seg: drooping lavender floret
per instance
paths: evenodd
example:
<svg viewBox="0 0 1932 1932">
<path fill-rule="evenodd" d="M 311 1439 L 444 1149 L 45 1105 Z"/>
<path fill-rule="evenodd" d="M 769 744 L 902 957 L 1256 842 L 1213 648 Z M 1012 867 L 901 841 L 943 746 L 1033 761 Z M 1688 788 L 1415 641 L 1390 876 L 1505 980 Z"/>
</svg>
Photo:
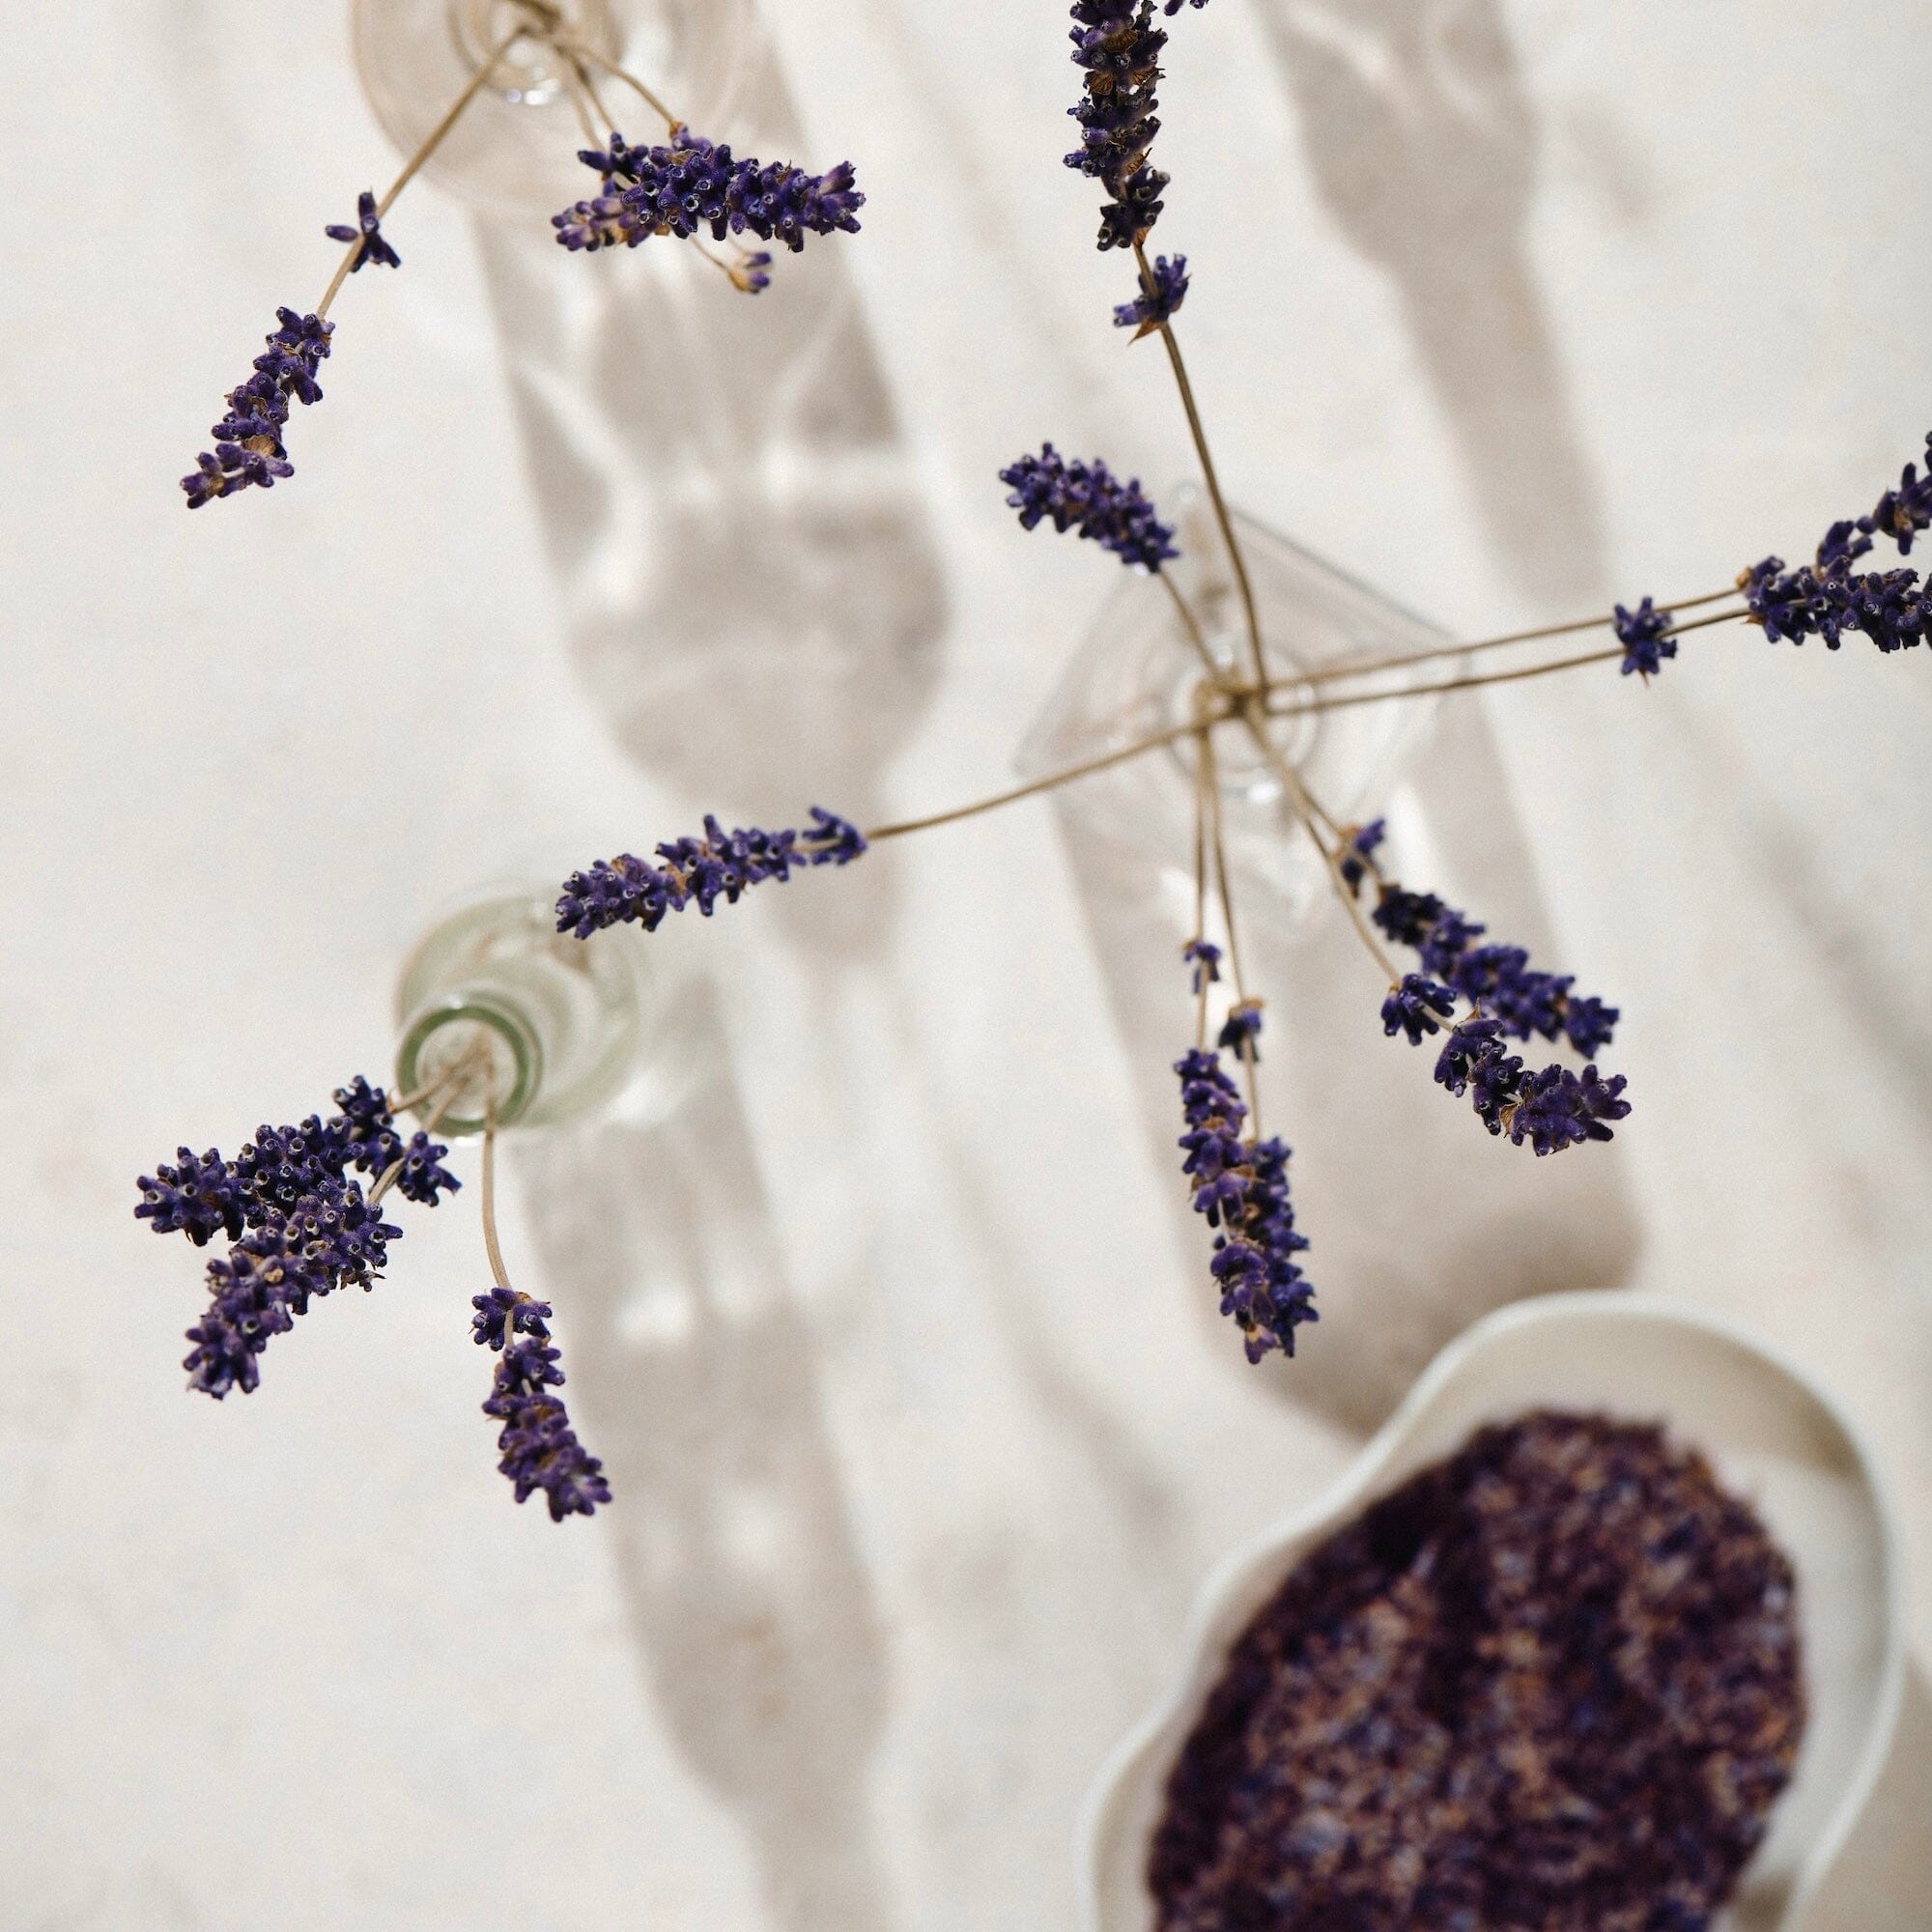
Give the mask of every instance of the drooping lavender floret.
<svg viewBox="0 0 1932 1932">
<path fill-rule="evenodd" d="M 858 232 L 856 213 L 867 198 L 855 185 L 851 163 L 842 161 L 823 175 L 811 175 L 790 163 L 762 164 L 753 157 L 734 158 L 728 145 L 712 143 L 681 125 L 672 128 L 667 144 L 634 149 L 613 131 L 607 150 L 583 150 L 580 157 L 603 177 L 603 193 L 578 203 L 552 218 L 560 244 L 588 252 L 620 244 L 634 247 L 654 234 L 688 239 L 706 229 L 716 242 L 748 229 L 761 240 L 781 242 L 793 253 L 802 249 L 807 233 Z M 733 282 L 753 294 L 768 285 L 769 255 L 753 255 L 732 270 Z"/>
<path fill-rule="evenodd" d="M 1578 1054 L 1592 1055 L 1609 1042 L 1619 1012 L 1597 998 L 1573 994 L 1574 979 L 1534 970 L 1524 948 L 1475 944 L 1486 928 L 1432 894 L 1410 892 L 1378 872 L 1374 922 L 1392 942 L 1415 950 L 1428 978 L 1484 1010 L 1513 1038 L 1566 1037 Z M 1387 1032 L 1407 1031 L 1414 1010 L 1396 994 L 1382 1008 Z M 1399 1011 L 1390 1025 L 1391 1007 Z"/>
<path fill-rule="evenodd" d="M 1366 825 L 1347 829 L 1338 867 L 1342 880 L 1352 892 L 1358 888 L 1367 872 L 1378 870 L 1374 855 L 1386 837 L 1385 820 L 1378 818 Z"/>
<path fill-rule="evenodd" d="M 1217 1232 L 1210 1270 L 1221 1294 L 1221 1312 L 1236 1321 L 1251 1363 L 1277 1348 L 1293 1355 L 1294 1327 L 1317 1319 L 1312 1289 L 1294 1256 L 1308 1247 L 1307 1239 L 1296 1231 L 1286 1172 L 1290 1151 L 1277 1138 L 1255 1142 L 1242 1137 L 1247 1111 L 1215 1050 L 1194 1049 L 1177 1062 L 1187 1131 L 1179 1139 L 1192 1190 L 1192 1205 Z"/>
<path fill-rule="evenodd" d="M 1197 997 L 1203 993 L 1208 985 L 1220 980 L 1219 965 L 1223 953 L 1218 946 L 1202 938 L 1195 938 L 1182 947 L 1182 960 L 1191 966 L 1192 990 Z"/>
<path fill-rule="evenodd" d="M 1219 1050 L 1233 1053 L 1243 1064 L 1260 1065 L 1258 1041 L 1263 1029 L 1262 1002 L 1257 999 L 1248 999 L 1232 1006 L 1216 1037 Z"/>
<path fill-rule="evenodd" d="M 1904 465 L 1898 488 L 1886 490 L 1873 511 L 1858 521 L 1861 531 L 1887 535 L 1894 541 L 1902 555 L 1910 553 L 1915 534 L 1932 526 L 1932 432 L 1926 438 L 1926 473 L 1920 478 L 1913 462 Z"/>
<path fill-rule="evenodd" d="M 149 1220 L 156 1233 L 183 1232 L 194 1246 L 203 1246 L 218 1233 L 236 1240 L 243 1232 L 242 1189 L 230 1165 L 213 1148 L 197 1158 L 187 1147 L 179 1149 L 176 1165 L 157 1164 L 155 1175 L 141 1177 L 137 1183 L 142 1197 L 134 1211 L 136 1217 Z"/>
<path fill-rule="evenodd" d="M 1676 656 L 1678 649 L 1676 639 L 1668 635 L 1671 613 L 1655 610 L 1652 598 L 1645 595 L 1634 612 L 1618 603 L 1614 608 L 1613 629 L 1625 651 L 1620 669 L 1624 674 L 1636 673 L 1647 678 L 1661 669 L 1662 660 Z"/>
<path fill-rule="evenodd" d="M 402 1168 L 395 1185 L 397 1192 L 410 1201 L 432 1207 L 438 1205 L 442 1191 L 459 1192 L 462 1182 L 440 1164 L 448 1148 L 434 1141 L 426 1131 L 416 1130 L 402 1154 Z"/>
<path fill-rule="evenodd" d="M 1179 555 L 1171 541 L 1174 531 L 1161 523 L 1136 477 L 1122 484 L 1101 460 L 1066 462 L 1048 441 L 1037 456 L 1025 455 L 998 473 L 1010 490 L 1007 502 L 1017 511 L 1022 527 L 1030 529 L 1048 518 L 1059 532 L 1077 527 L 1079 536 L 1096 541 L 1130 566 L 1156 573 L 1164 561 Z"/>
<path fill-rule="evenodd" d="M 1469 1093 L 1475 1112 L 1493 1135 L 1507 1134 L 1517 1146 L 1527 1140 L 1539 1156 L 1589 1140 L 1605 1141 L 1614 1137 L 1609 1122 L 1627 1117 L 1632 1108 L 1621 1096 L 1626 1084 L 1623 1075 L 1603 1079 L 1592 1063 L 1579 1074 L 1556 1064 L 1529 1072 L 1520 1058 L 1505 1051 L 1501 1023 L 1491 1017 L 1471 1016 L 1451 1030 L 1435 1063 L 1434 1079 L 1455 1096 Z"/>
<path fill-rule="evenodd" d="M 320 361 L 329 354 L 332 325 L 313 315 L 301 315 L 285 307 L 277 310 L 278 327 L 268 336 L 264 354 L 256 358 L 253 375 L 227 395 L 228 412 L 211 430 L 214 450 L 198 455 L 196 470 L 181 480 L 190 509 L 251 486 L 266 488 L 294 473 L 281 438 L 292 398 L 308 406 L 323 398 L 317 378 Z"/>
<path fill-rule="evenodd" d="M 563 1403 L 551 1392 L 566 1380 L 558 1364 L 558 1350 L 548 1345 L 550 1306 L 501 1288 L 474 1298 L 474 1340 L 499 1352 L 490 1397 L 482 1406 L 485 1413 L 501 1421 L 499 1470 L 512 1482 L 519 1504 L 542 1489 L 554 1522 L 573 1513 L 589 1514 L 611 1498 L 599 1460 L 584 1450 L 572 1430 Z"/>
<path fill-rule="evenodd" d="M 1071 9 L 1073 60 L 1085 72 L 1083 99 L 1069 111 L 1082 127 L 1081 146 L 1065 157 L 1067 166 L 1098 180 L 1111 198 L 1103 207 L 1097 246 L 1130 248 L 1145 241 L 1158 217 L 1168 177 L 1147 163 L 1157 127 L 1155 87 L 1160 76 L 1158 58 L 1167 39 L 1164 31 L 1153 24 L 1151 0 L 1076 0 Z"/>
<path fill-rule="evenodd" d="M 1419 974 L 1408 974 L 1391 990 L 1380 1009 L 1385 1037 L 1406 1033 L 1411 1044 L 1419 1044 L 1425 1037 L 1440 1032 L 1440 1021 L 1454 1012 L 1456 1001 L 1452 990 Z"/>
<path fill-rule="evenodd" d="M 1152 287 L 1143 286 L 1132 301 L 1117 306 L 1113 312 L 1116 327 L 1135 328 L 1135 341 L 1165 324 L 1181 305 L 1189 286 L 1185 256 L 1178 255 L 1173 258 L 1157 257 L 1150 270 Z"/>
<path fill-rule="evenodd" d="M 867 842 L 853 823 L 813 806 L 808 826 L 770 833 L 754 828 L 725 832 L 715 816 L 705 816 L 703 837 L 659 843 L 656 866 L 627 853 L 569 876 L 556 905 L 557 930 L 584 938 L 598 929 L 629 922 L 653 931 L 667 915 L 696 901 L 702 915 L 710 916 L 719 897 L 734 904 L 746 888 L 768 879 L 786 880 L 793 866 L 846 865 L 864 853 Z"/>
<path fill-rule="evenodd" d="M 366 265 L 399 268 L 401 264 L 399 256 L 382 233 L 375 195 L 366 189 L 358 197 L 356 224 L 328 224 L 325 231 L 328 238 L 344 243 L 360 243 L 349 270 L 356 274 Z"/>
</svg>

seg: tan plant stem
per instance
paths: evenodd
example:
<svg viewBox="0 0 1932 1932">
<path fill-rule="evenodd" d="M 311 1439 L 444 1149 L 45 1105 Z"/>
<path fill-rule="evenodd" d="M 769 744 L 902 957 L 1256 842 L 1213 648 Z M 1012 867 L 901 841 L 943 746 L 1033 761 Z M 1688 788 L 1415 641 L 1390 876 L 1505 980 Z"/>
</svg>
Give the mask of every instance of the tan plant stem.
<svg viewBox="0 0 1932 1932">
<path fill-rule="evenodd" d="M 1206 939 L 1207 887 L 1207 810 L 1205 781 L 1208 759 L 1208 730 L 1204 727 L 1197 733 L 1194 777 L 1194 856 L 1195 906 L 1194 940 L 1200 942 Z M 1191 963 L 1198 982 L 1196 1049 L 1206 1048 L 1208 1001 L 1208 978 L 1205 962 L 1197 957 Z"/>
<path fill-rule="evenodd" d="M 1582 633 L 1607 626 L 1615 620 L 1607 614 L 1571 622 L 1354 663 L 1328 666 L 1301 674 L 1297 683 L 1315 684 L 1347 679 L 1501 647 Z M 1735 594 L 1734 589 L 1726 589 L 1655 608 L 1664 613 L 1696 608 Z M 1691 626 L 1675 626 L 1669 636 Z"/>
<path fill-rule="evenodd" d="M 1202 729 L 1198 720 L 1145 736 L 1122 748 L 1071 765 L 1026 783 L 960 807 L 867 830 L 863 835 L 869 844 L 967 818 L 1054 788 L 1172 744 Z M 1221 723 L 1233 713 L 1224 707 L 1210 723 Z"/>
<path fill-rule="evenodd" d="M 1184 411 L 1215 519 L 1227 550 L 1242 606 L 1256 684 L 1265 696 L 1268 680 L 1257 611 L 1243 554 L 1223 497 L 1217 474 L 1186 368 L 1171 324 L 1162 321 L 1158 329 Z M 1151 297 L 1156 287 L 1142 243 L 1135 242 L 1133 251 L 1145 292 Z"/>
<path fill-rule="evenodd" d="M 497 1130 L 494 1096 L 486 1104 L 485 1123 L 481 1165 L 480 1214 L 485 1246 L 494 1280 L 497 1287 L 507 1291 L 511 1288 L 499 1246 L 495 1214 L 495 1147 Z M 507 1347 L 509 1322 L 507 1317 L 505 1340 Z"/>
<path fill-rule="evenodd" d="M 552 44 L 574 59 L 584 61 L 632 88 L 665 122 L 668 131 L 684 124 L 638 78 L 586 44 L 562 35 L 549 36 Z"/>
<path fill-rule="evenodd" d="M 502 38 L 481 60 L 467 84 L 409 159 L 377 204 L 378 219 L 386 214 L 398 196 L 445 138 L 486 84 L 497 61 L 520 40 L 531 37 L 533 29 L 526 23 Z M 314 313 L 320 319 L 326 319 L 333 300 L 361 255 L 365 241 L 359 236 L 348 248 Z"/>
<path fill-rule="evenodd" d="M 1302 703 L 1290 700 L 1268 703 L 1266 715 L 1279 718 L 1299 717 L 1361 705 L 1461 691 L 1538 677 L 1575 668 L 1606 662 L 1624 656 L 1622 644 L 1596 651 L 1577 654 L 1527 667 L 1387 691 L 1357 693 Z M 1673 637 L 1710 625 L 1735 621 L 1749 615 L 1744 609 L 1694 620 L 1664 634 Z"/>
<path fill-rule="evenodd" d="M 1209 838 L 1217 890 L 1228 945 L 1228 954 L 1236 1004 L 1245 1007 L 1248 1003 L 1238 943 L 1234 901 L 1226 858 L 1218 770 L 1210 729 L 1202 728 L 1199 738 L 1203 788 L 1208 801 Z M 1244 1070 L 1249 1101 L 1251 1140 L 1261 1137 L 1261 1122 L 1257 1069 L 1251 1037 L 1242 1039 L 1237 1055 Z"/>
<path fill-rule="evenodd" d="M 1153 573 L 1168 593 L 1186 636 L 1200 660 L 1209 680 L 1218 688 L 1229 689 L 1228 675 L 1213 658 L 1197 617 L 1168 571 L 1160 570 Z"/>
</svg>

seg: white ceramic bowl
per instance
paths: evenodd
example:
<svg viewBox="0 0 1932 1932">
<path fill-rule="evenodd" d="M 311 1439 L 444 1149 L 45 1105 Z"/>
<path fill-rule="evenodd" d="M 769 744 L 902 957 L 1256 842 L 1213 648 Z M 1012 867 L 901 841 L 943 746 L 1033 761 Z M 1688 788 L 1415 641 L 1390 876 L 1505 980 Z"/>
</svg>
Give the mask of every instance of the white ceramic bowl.
<svg viewBox="0 0 1932 1932">
<path fill-rule="evenodd" d="M 1602 1411 L 1634 1420 L 1659 1421 L 1708 1456 L 1724 1484 L 1751 1501 L 1796 1569 L 1808 1718 L 1794 1776 L 1719 1926 L 1726 1932 L 1766 1932 L 1794 1925 L 1854 1823 L 1884 1762 L 1897 1718 L 1905 1666 L 1902 1587 L 1893 1519 L 1877 1473 L 1852 1423 L 1801 1371 L 1736 1325 L 1661 1296 L 1594 1293 L 1536 1297 L 1478 1321 L 1435 1359 L 1345 1477 L 1321 1502 L 1225 1560 L 1202 1589 L 1174 1690 L 1107 1761 L 1082 1814 L 1079 1879 L 1087 1932 L 1151 1932 L 1154 1915 L 1145 1882 L 1146 1854 L 1171 1767 L 1234 1640 L 1307 1549 L 1417 1470 L 1453 1453 L 1476 1427 L 1541 1406 Z"/>
</svg>

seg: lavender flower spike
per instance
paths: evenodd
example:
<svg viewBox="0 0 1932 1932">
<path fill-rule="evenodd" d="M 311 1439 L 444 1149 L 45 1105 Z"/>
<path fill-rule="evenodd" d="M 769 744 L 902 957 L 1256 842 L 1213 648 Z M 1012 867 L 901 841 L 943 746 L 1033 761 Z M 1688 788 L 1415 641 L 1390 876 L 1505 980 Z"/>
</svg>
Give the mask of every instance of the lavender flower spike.
<svg viewBox="0 0 1932 1932">
<path fill-rule="evenodd" d="M 1290 1150 L 1277 1139 L 1255 1142 L 1242 1137 L 1247 1111 L 1215 1050 L 1195 1049 L 1177 1062 L 1187 1131 L 1179 1138 L 1194 1207 L 1218 1232 L 1209 1269 L 1221 1292 L 1221 1312 L 1236 1321 L 1251 1363 L 1276 1348 L 1293 1355 L 1294 1327 L 1317 1319 L 1312 1289 L 1295 1258 L 1309 1243 L 1295 1229 L 1286 1172 Z"/>
<path fill-rule="evenodd" d="M 332 325 L 313 315 L 301 315 L 285 307 L 277 310 L 278 327 L 267 337 L 264 354 L 255 359 L 254 373 L 227 396 L 227 412 L 211 430 L 214 450 L 198 455 L 196 469 L 180 480 L 190 509 L 251 486 L 267 488 L 294 473 L 280 434 L 289 417 L 291 398 L 307 405 L 320 401 L 323 393 L 316 379 L 320 363 L 329 353 Z"/>
<path fill-rule="evenodd" d="M 685 838 L 657 845 L 658 866 L 625 853 L 570 875 L 556 903 L 557 930 L 585 939 L 594 931 L 622 923 L 636 923 L 654 931 L 665 916 L 696 901 L 702 915 L 710 917 L 719 898 L 734 904 L 747 887 L 768 879 L 786 880 L 793 866 L 846 865 L 866 852 L 867 842 L 854 824 L 813 806 L 808 826 L 772 833 L 755 828 L 725 831 L 715 817 L 706 815 L 702 838 Z"/>
<path fill-rule="evenodd" d="M 1047 441 L 1037 456 L 1025 455 L 998 473 L 1011 491 L 1006 501 L 1018 512 L 1021 526 L 1029 530 L 1047 518 L 1060 532 L 1076 526 L 1080 537 L 1094 539 L 1131 567 L 1157 573 L 1162 562 L 1179 555 L 1171 541 L 1174 531 L 1161 523 L 1136 478 L 1122 484 L 1100 460 L 1068 463 Z"/>
<path fill-rule="evenodd" d="M 328 224 L 324 231 L 328 238 L 344 243 L 359 243 L 349 272 L 357 274 L 362 267 L 371 265 L 397 268 L 401 266 L 400 257 L 382 234 L 375 196 L 370 190 L 363 190 L 358 197 L 356 225 Z"/>
<path fill-rule="evenodd" d="M 1144 241 L 1159 216 L 1167 177 L 1147 163 L 1157 127 L 1155 86 L 1160 76 L 1158 58 L 1167 37 L 1153 22 L 1151 0 L 1076 0 L 1071 9 L 1073 60 L 1086 73 L 1082 99 L 1069 111 L 1082 127 L 1081 146 L 1065 157 L 1067 166 L 1098 180 L 1112 198 L 1102 208 L 1099 248 L 1132 248 Z"/>
<path fill-rule="evenodd" d="M 1150 270 L 1152 288 L 1144 287 L 1132 301 L 1117 306 L 1114 311 L 1115 327 L 1135 328 L 1134 341 L 1161 327 L 1181 305 L 1189 286 L 1185 256 L 1178 255 L 1173 258 L 1157 257 Z"/>
<path fill-rule="evenodd" d="M 502 1421 L 499 1470 L 513 1483 L 516 1502 L 522 1503 L 538 1490 L 544 1491 L 553 1521 L 575 1513 L 589 1515 L 611 1499 L 600 1460 L 585 1451 L 573 1431 L 562 1402 L 550 1391 L 565 1382 L 556 1349 L 548 1346 L 550 1306 L 501 1287 L 472 1298 L 474 1340 L 499 1352 L 491 1396 L 482 1406 L 485 1413 Z"/>
</svg>

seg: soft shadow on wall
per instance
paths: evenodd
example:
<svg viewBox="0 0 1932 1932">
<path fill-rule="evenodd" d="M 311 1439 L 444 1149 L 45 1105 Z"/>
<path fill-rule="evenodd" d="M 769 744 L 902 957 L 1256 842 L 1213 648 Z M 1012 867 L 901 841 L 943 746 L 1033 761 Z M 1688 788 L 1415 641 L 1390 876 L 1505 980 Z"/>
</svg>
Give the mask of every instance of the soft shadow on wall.
<svg viewBox="0 0 1932 1932">
<path fill-rule="evenodd" d="M 1448 422 L 1490 543 L 1518 589 L 1536 599 L 1586 598 L 1601 589 L 1605 548 L 1597 487 L 1583 452 L 1561 357 L 1529 257 L 1527 235 L 1542 145 L 1538 117 L 1524 90 L 1497 0 L 1260 0 L 1259 14 L 1295 104 L 1306 157 L 1320 199 L 1352 247 L 1389 274 L 1429 384 Z"/>
</svg>

